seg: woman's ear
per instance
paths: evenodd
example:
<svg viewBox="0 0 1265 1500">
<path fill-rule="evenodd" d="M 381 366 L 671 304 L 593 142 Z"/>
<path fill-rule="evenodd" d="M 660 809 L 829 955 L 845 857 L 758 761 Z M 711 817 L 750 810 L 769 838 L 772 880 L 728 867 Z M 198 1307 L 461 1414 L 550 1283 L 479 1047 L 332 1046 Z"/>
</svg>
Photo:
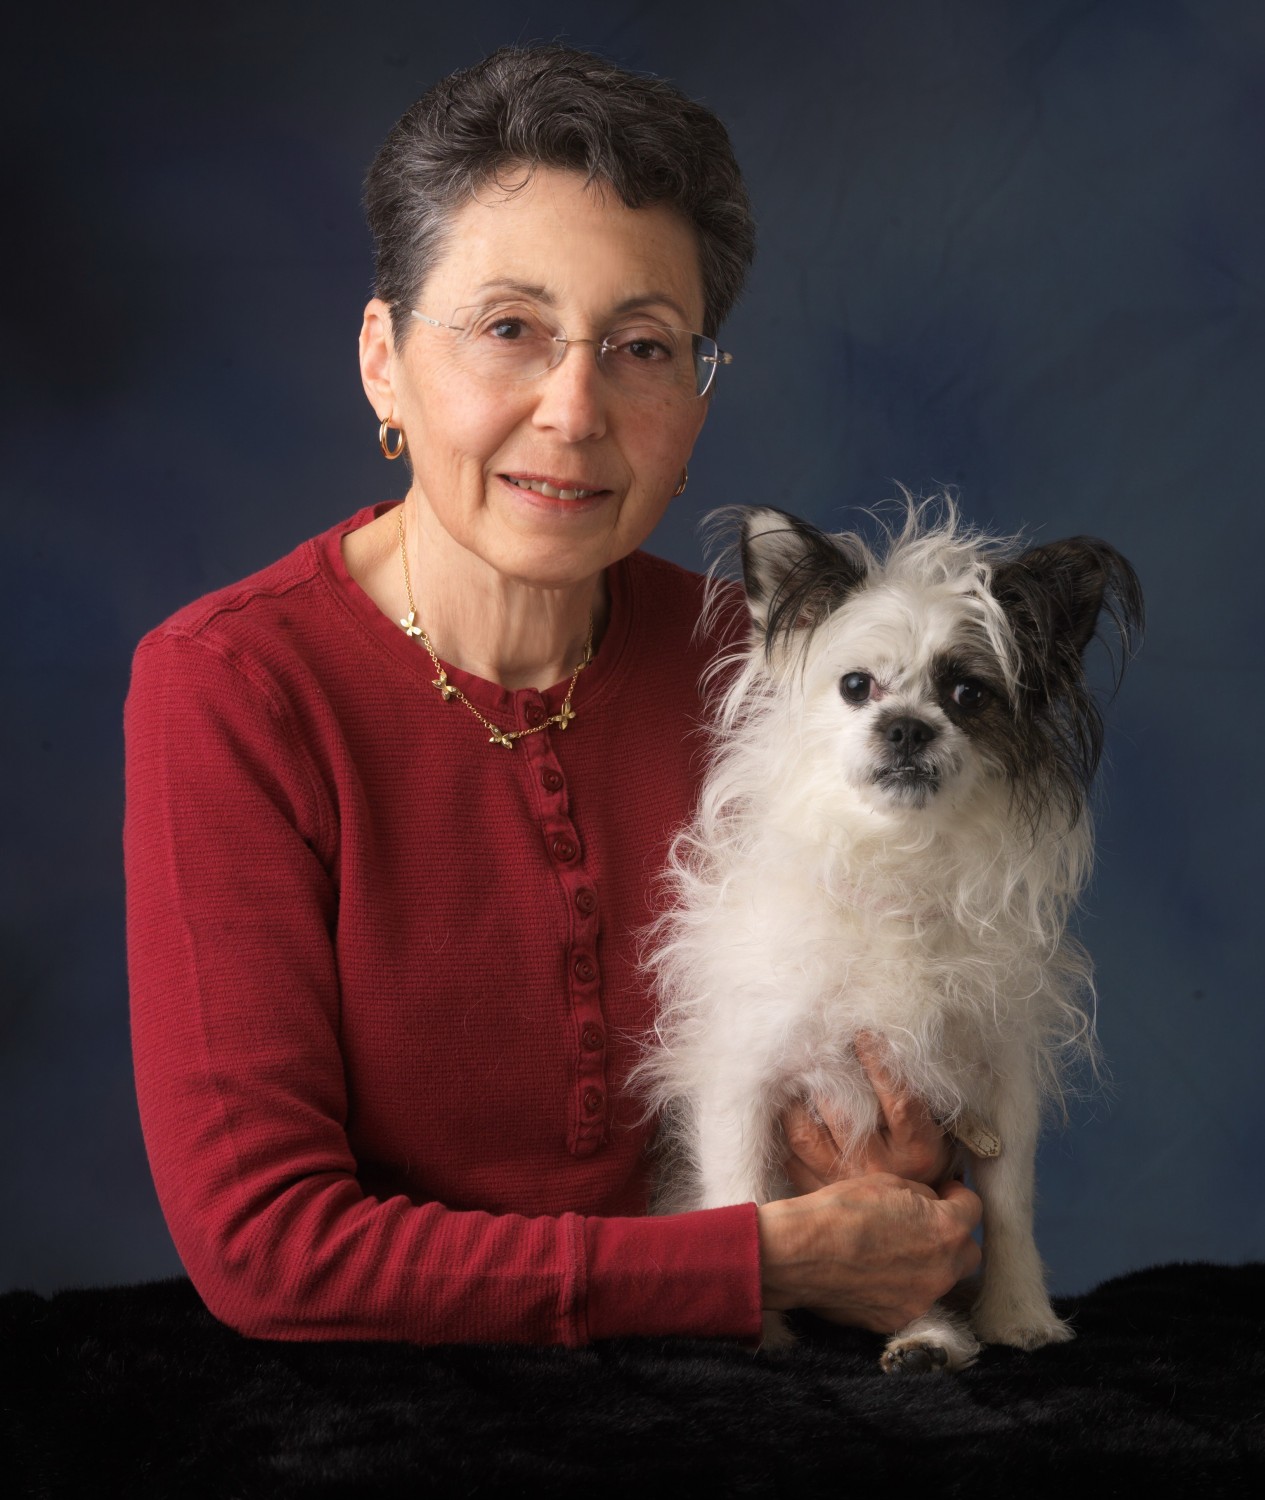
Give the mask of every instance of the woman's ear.
<svg viewBox="0 0 1265 1500">
<path fill-rule="evenodd" d="M 396 408 L 393 373 L 395 351 L 390 308 L 382 299 L 374 298 L 366 305 L 359 341 L 359 356 L 363 387 L 370 404 L 380 420 L 388 420 L 395 414 Z"/>
</svg>

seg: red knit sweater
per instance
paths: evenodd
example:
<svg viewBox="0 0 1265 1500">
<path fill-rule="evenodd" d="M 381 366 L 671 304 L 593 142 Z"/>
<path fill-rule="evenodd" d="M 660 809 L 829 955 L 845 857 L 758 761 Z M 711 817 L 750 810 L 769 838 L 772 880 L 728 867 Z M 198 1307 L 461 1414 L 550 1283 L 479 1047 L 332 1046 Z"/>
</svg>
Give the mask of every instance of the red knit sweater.
<svg viewBox="0 0 1265 1500">
<path fill-rule="evenodd" d="M 689 814 L 700 768 L 698 677 L 715 645 L 693 640 L 702 580 L 642 553 L 611 568 L 608 634 L 575 689 L 576 723 L 498 748 L 464 706 L 440 700 L 429 659 L 349 578 L 339 538 L 372 517 L 367 510 L 251 578 L 183 609 L 139 645 L 128 702 L 126 856 L 134 1051 L 142 1122 L 159 1195 L 180 1256 L 210 1309 L 253 1336 L 567 1343 L 623 1334 L 759 1334 L 760 1283 L 754 1206 L 665 1218 L 646 1217 L 648 1126 L 622 1087 L 653 1010 L 635 955 L 670 836 Z M 523 728 L 559 707 L 563 690 L 508 692 L 449 667 L 449 675 L 496 725 Z"/>
</svg>

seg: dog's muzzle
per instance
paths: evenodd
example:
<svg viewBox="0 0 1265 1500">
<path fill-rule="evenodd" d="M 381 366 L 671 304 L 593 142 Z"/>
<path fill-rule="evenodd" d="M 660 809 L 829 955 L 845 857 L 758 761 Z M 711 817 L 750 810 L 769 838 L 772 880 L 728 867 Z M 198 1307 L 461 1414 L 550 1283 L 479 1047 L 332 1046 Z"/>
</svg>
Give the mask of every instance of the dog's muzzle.
<svg viewBox="0 0 1265 1500">
<path fill-rule="evenodd" d="M 933 725 L 912 715 L 898 715 L 883 722 L 877 729 L 885 764 L 879 765 L 874 772 L 873 781 L 890 793 L 919 804 L 939 790 L 942 772 L 932 749 L 940 733 Z"/>
</svg>

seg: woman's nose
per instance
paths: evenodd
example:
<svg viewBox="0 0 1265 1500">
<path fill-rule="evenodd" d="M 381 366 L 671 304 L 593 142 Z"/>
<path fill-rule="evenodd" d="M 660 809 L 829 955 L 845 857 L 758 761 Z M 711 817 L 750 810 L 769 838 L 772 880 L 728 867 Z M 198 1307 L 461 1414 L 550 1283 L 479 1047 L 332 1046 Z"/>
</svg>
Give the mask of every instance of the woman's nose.
<svg viewBox="0 0 1265 1500">
<path fill-rule="evenodd" d="M 609 397 L 609 384 L 599 365 L 596 355 L 596 340 L 569 339 L 564 346 L 561 359 L 538 378 L 538 399 L 533 417 L 536 425 L 552 429 L 572 443 L 603 436 L 606 425 L 606 404 Z"/>
</svg>

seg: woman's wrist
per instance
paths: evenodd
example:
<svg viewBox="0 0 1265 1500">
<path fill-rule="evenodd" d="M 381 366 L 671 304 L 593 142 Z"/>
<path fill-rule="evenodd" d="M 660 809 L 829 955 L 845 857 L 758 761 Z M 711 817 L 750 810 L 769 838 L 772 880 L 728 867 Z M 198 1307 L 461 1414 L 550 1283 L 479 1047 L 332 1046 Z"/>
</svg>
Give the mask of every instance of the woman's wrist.
<svg viewBox="0 0 1265 1500">
<path fill-rule="evenodd" d="M 783 1230 L 781 1219 L 777 1212 L 778 1202 L 757 1205 L 757 1219 L 761 1277 L 761 1305 L 765 1310 L 784 1311 L 793 1306 L 792 1302 L 784 1299 L 784 1293 L 778 1281 L 783 1252 L 782 1244 Z"/>
<path fill-rule="evenodd" d="M 810 1210 L 806 1212 L 803 1198 L 771 1201 L 756 1207 L 760 1253 L 762 1306 L 769 1311 L 785 1311 L 807 1304 L 811 1275 L 806 1273 L 813 1259 L 811 1226 L 816 1215 Z"/>
</svg>

